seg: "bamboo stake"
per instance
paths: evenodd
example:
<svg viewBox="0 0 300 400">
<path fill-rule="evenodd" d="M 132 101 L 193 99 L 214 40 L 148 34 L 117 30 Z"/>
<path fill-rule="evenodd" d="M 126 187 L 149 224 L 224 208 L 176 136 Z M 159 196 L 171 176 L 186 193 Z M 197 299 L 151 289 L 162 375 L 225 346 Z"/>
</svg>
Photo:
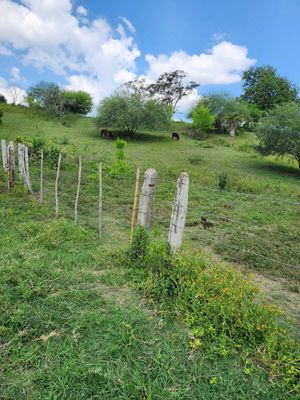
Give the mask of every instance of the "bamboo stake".
<svg viewBox="0 0 300 400">
<path fill-rule="evenodd" d="M 100 162 L 99 165 L 99 239 L 101 239 L 103 234 L 102 229 L 102 223 L 103 213 L 102 204 L 103 200 L 102 195 L 102 162 Z"/>
<path fill-rule="evenodd" d="M 82 164 L 81 160 L 81 156 L 79 156 L 79 163 L 78 178 L 77 189 L 75 203 L 74 217 L 75 221 L 75 225 L 77 225 L 78 219 L 78 208 L 79 196 L 80 190 L 81 178 Z"/>
<path fill-rule="evenodd" d="M 59 155 L 57 169 L 57 173 L 55 183 L 55 212 L 57 218 L 58 216 L 58 183 L 60 171 L 61 161 L 61 152 Z"/>
<path fill-rule="evenodd" d="M 40 198 L 39 200 L 42 205 L 43 202 L 43 164 L 44 158 L 43 149 L 41 149 L 41 153 L 40 166 Z"/>
<path fill-rule="evenodd" d="M 132 241 L 133 238 L 136 221 L 138 206 L 138 198 L 140 175 L 140 170 L 141 169 L 137 168 L 136 175 L 136 181 L 134 197 L 133 209 L 132 213 L 131 226 L 131 234 L 130 236 Z"/>
</svg>

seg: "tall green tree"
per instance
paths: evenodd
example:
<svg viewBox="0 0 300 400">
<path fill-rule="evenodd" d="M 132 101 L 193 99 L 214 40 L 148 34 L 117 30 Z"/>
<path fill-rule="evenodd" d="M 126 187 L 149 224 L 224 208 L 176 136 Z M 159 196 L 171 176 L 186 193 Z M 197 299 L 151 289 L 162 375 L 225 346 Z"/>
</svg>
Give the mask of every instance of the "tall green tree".
<svg viewBox="0 0 300 400">
<path fill-rule="evenodd" d="M 27 101 L 29 105 L 35 105 L 44 109 L 52 117 L 58 117 L 62 115 L 64 111 L 64 100 L 63 93 L 61 89 L 57 84 L 50 82 L 50 83 L 42 81 L 37 84 L 31 87 L 27 92 Z"/>
<path fill-rule="evenodd" d="M 172 114 L 170 107 L 160 101 L 148 98 L 139 93 L 126 91 L 117 91 L 110 96 L 104 99 L 100 104 L 96 119 L 96 125 L 100 128 L 106 127 L 120 129 L 130 134 L 134 134 L 140 129 L 162 129 L 168 127 L 170 123 Z"/>
<path fill-rule="evenodd" d="M 270 155 L 272 154 L 281 156 L 285 155 L 289 155 L 296 159 L 300 169 L 300 105 L 296 103 L 285 103 L 287 104 L 277 105 L 274 109 L 269 111 L 266 116 L 261 119 L 258 128 L 258 132 L 260 140 L 259 149 L 263 155 Z"/>
<path fill-rule="evenodd" d="M 259 67 L 252 67 L 243 73 L 242 77 L 244 93 L 240 97 L 249 103 L 257 106 L 261 110 L 268 110 L 274 108 L 277 104 L 281 104 L 298 100 L 298 89 L 295 84 L 294 84 L 286 78 L 278 75 L 276 69 L 271 66 L 263 66 Z"/>
<path fill-rule="evenodd" d="M 66 91 L 63 93 L 64 101 L 64 107 L 65 111 L 77 114 L 85 115 L 92 111 L 93 101 L 91 96 L 88 92 L 82 91 Z"/>
</svg>

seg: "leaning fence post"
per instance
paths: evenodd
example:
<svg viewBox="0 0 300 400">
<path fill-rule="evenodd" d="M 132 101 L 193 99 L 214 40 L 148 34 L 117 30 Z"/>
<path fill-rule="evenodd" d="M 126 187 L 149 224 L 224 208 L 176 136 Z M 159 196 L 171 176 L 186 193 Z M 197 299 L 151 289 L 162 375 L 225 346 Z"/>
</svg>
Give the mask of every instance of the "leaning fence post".
<svg viewBox="0 0 300 400">
<path fill-rule="evenodd" d="M 154 200 L 155 189 L 156 185 L 157 174 L 155 169 L 149 168 L 151 169 L 147 169 L 144 175 L 144 182 L 142 187 L 140 199 L 139 203 L 138 218 L 138 224 L 146 228 L 149 228 L 151 224 L 152 209 Z"/>
<path fill-rule="evenodd" d="M 103 210 L 102 201 L 103 203 L 102 185 L 102 162 L 100 162 L 99 165 L 99 198 L 98 211 L 99 215 L 98 216 L 99 218 L 98 223 L 99 235 L 99 239 L 101 239 L 103 234 L 102 229 Z"/>
<path fill-rule="evenodd" d="M 75 201 L 75 205 L 74 214 L 75 224 L 77 224 L 78 218 L 78 209 L 79 195 L 80 191 L 81 177 L 82 164 L 81 160 L 81 156 L 79 156 L 79 161 L 78 178 L 77 189 Z"/>
<path fill-rule="evenodd" d="M 133 209 L 132 213 L 131 226 L 131 234 L 130 236 L 132 241 L 133 238 L 136 220 L 137 211 L 138 201 L 139 182 L 140 180 L 140 170 L 141 169 L 137 168 L 136 175 L 136 180 L 134 198 Z"/>
<path fill-rule="evenodd" d="M 187 212 L 188 200 L 189 177 L 187 173 L 182 172 L 179 177 L 177 181 L 177 185 L 176 192 L 174 200 L 172 213 L 170 225 L 169 229 L 168 242 L 170 246 L 171 252 L 175 252 L 180 249 L 182 243 L 186 217 Z"/>
<path fill-rule="evenodd" d="M 14 147 L 14 146 L 13 142 L 10 142 L 7 149 L 8 153 L 8 187 L 11 188 L 13 187 L 14 181 L 15 160 Z"/>
<path fill-rule="evenodd" d="M 41 149 L 40 167 L 40 196 L 39 200 L 42 205 L 43 202 L 43 166 L 44 156 L 43 149 Z"/>
<path fill-rule="evenodd" d="M 57 171 L 55 183 L 55 210 L 56 218 L 58 215 L 58 183 L 60 171 L 61 161 L 61 152 L 59 155 L 57 167 Z"/>
<path fill-rule="evenodd" d="M 6 140 L 4 139 L 2 139 L 1 142 L 2 159 L 2 162 L 3 168 L 6 172 L 7 170 L 8 165 L 7 162 L 7 151 Z"/>
<path fill-rule="evenodd" d="M 22 143 L 18 143 L 18 170 L 20 178 L 22 178 L 24 181 L 25 175 L 25 167 L 24 163 L 25 157 L 24 155 L 25 147 Z"/>
</svg>

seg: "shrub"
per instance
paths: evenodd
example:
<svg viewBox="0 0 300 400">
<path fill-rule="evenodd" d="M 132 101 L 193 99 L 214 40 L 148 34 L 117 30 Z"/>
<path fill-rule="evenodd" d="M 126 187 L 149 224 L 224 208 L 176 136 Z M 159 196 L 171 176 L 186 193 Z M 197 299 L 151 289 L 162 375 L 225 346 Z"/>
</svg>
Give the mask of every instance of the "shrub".
<svg viewBox="0 0 300 400">
<path fill-rule="evenodd" d="M 3 125 L 2 119 L 4 114 L 2 110 L 0 110 L 0 125 Z"/>
<path fill-rule="evenodd" d="M 64 107 L 66 112 L 68 112 L 78 114 L 85 115 L 91 112 L 93 106 L 93 102 L 92 98 L 90 94 L 84 91 L 65 91 L 63 95 L 64 99 Z"/>
<path fill-rule="evenodd" d="M 127 144 L 126 140 L 118 138 L 115 142 L 115 149 L 116 147 L 115 154 L 116 160 L 108 167 L 108 171 L 111 176 L 118 177 L 123 177 L 127 175 L 131 172 L 132 168 L 130 166 L 127 161 L 125 161 L 126 157 L 125 150 L 124 150 L 127 145 Z"/>
<path fill-rule="evenodd" d="M 297 366 L 297 353 L 299 349 L 294 340 L 288 337 L 289 327 L 283 319 L 279 309 L 259 298 L 259 289 L 251 277 L 245 277 L 236 269 L 225 265 L 209 262 L 200 254 L 191 256 L 184 254 L 170 255 L 169 250 L 165 243 L 157 242 L 150 242 L 144 237 L 145 232 L 139 229 L 135 234 L 129 253 L 131 272 L 135 278 L 140 277 L 141 281 L 139 285 L 143 287 L 147 294 L 157 301 L 163 311 L 175 316 L 180 316 L 191 331 L 191 339 L 190 344 L 193 349 L 202 349 L 212 358 L 229 355 L 238 352 L 243 354 L 246 359 L 252 358 L 257 365 L 261 365 L 267 369 L 272 379 L 296 390 L 297 386 L 297 378 L 300 372 Z M 140 271 L 135 276 L 132 268 L 145 270 L 143 276 Z"/>
<path fill-rule="evenodd" d="M 7 103 L 7 101 L 4 95 L 2 94 L 0 94 L 0 103 Z"/>
<path fill-rule="evenodd" d="M 223 171 L 218 174 L 218 186 L 220 190 L 225 190 L 227 188 L 228 182 L 228 173 Z"/>
<path fill-rule="evenodd" d="M 194 136 L 195 138 L 204 137 L 209 133 L 213 131 L 214 129 L 215 117 L 211 112 L 210 108 L 209 107 L 204 105 L 203 103 L 199 102 L 196 106 L 192 111 L 190 115 L 193 121 Z"/>
<path fill-rule="evenodd" d="M 56 165 L 59 154 L 59 150 L 51 140 L 43 138 L 39 136 L 27 137 L 20 137 L 20 136 L 16 138 L 16 142 L 25 144 L 28 148 L 30 153 L 30 157 L 34 159 L 39 159 L 41 154 L 41 150 L 43 149 L 44 159 L 49 161 L 51 164 Z"/>
</svg>

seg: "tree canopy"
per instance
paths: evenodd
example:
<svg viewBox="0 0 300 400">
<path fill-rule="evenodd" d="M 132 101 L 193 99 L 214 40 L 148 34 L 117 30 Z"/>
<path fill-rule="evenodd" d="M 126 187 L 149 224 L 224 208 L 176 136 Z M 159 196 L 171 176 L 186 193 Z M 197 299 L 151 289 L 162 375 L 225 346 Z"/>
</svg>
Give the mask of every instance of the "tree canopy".
<svg viewBox="0 0 300 400">
<path fill-rule="evenodd" d="M 172 113 L 169 107 L 158 100 L 152 99 L 135 92 L 124 91 L 122 90 L 114 93 L 110 96 L 104 99 L 100 104 L 96 119 L 96 123 L 99 128 L 108 127 L 123 130 L 130 134 L 134 134 L 140 129 L 162 129 L 168 127 L 170 123 Z"/>
<path fill-rule="evenodd" d="M 285 103 L 287 104 L 278 105 L 272 110 L 267 113 L 267 115 L 260 120 L 258 132 L 260 140 L 260 143 L 258 148 L 263 155 L 270 155 L 272 154 L 282 156 L 286 154 L 291 156 L 296 159 L 300 169 L 300 106 L 296 103 Z"/>
<path fill-rule="evenodd" d="M 7 101 L 4 95 L 2 94 L 0 94 L 0 103 L 7 103 Z"/>
<path fill-rule="evenodd" d="M 242 74 L 244 94 L 240 97 L 249 103 L 257 106 L 261 110 L 268 110 L 273 108 L 278 104 L 289 102 L 298 101 L 298 88 L 290 81 L 286 78 L 278 75 L 276 69 L 271 66 L 263 66 L 259 67 L 252 67 Z"/>
<path fill-rule="evenodd" d="M 170 72 L 166 72 L 160 75 L 158 79 L 154 82 L 150 84 L 147 84 L 145 79 L 137 79 L 133 81 L 127 82 L 126 87 L 133 90 L 134 92 L 138 93 L 161 100 L 161 102 L 172 108 L 173 112 L 176 110 L 177 105 L 180 100 L 192 92 L 195 88 L 199 87 L 199 84 L 193 81 L 186 83 L 184 81 L 186 77 L 186 73 L 182 70 L 177 70 Z"/>
<path fill-rule="evenodd" d="M 30 107 L 37 107 L 45 109 L 48 114 L 53 117 L 58 117 L 67 112 L 84 115 L 91 111 L 93 103 L 91 95 L 89 93 L 82 91 L 65 91 L 56 84 L 52 82 L 46 82 L 42 81 L 31 87 L 27 92 L 26 101 Z"/>
</svg>

